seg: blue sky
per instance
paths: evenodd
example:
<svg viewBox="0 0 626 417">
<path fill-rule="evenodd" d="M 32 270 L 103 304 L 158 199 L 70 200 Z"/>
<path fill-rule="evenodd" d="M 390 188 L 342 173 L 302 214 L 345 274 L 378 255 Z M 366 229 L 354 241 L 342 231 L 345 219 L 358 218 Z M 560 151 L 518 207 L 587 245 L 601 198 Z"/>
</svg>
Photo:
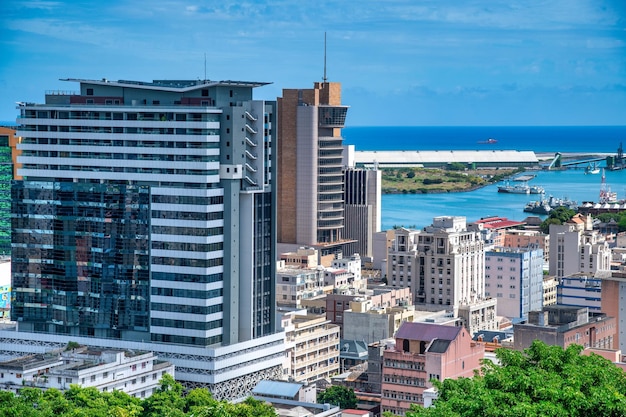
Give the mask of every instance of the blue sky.
<svg viewBox="0 0 626 417">
<path fill-rule="evenodd" d="M 391 125 L 626 125 L 626 0 L 358 0 L 303 1 L 299 0 L 248 1 L 102 0 L 3 0 L 0 5 L 0 120 L 15 120 L 15 101 L 43 102 L 46 90 L 77 90 L 77 84 L 58 81 L 62 78 L 149 80 L 156 79 L 204 79 L 205 57 L 207 78 L 264 81 L 274 83 L 256 90 L 255 98 L 275 99 L 284 88 L 309 88 L 323 77 L 324 31 L 327 35 L 327 75 L 330 81 L 342 82 L 343 103 L 351 106 L 346 124 L 350 126 Z"/>
</svg>

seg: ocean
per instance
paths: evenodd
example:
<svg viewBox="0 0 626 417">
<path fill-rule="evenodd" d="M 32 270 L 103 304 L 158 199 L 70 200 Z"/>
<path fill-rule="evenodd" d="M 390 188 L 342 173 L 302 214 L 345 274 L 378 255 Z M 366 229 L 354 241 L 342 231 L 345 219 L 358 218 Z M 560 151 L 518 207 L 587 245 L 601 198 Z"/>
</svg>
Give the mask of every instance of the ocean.
<svg viewBox="0 0 626 417">
<path fill-rule="evenodd" d="M 626 125 L 622 126 L 524 126 L 520 127 L 508 126 L 498 126 L 494 127 L 482 126 L 460 127 L 456 126 L 414 127 L 345 127 L 342 132 L 344 143 L 355 145 L 356 151 L 383 150 L 502 150 L 534 151 L 540 153 L 551 152 L 587 152 L 610 153 L 616 152 L 622 141 L 626 142 Z M 479 144 L 490 138 L 498 140 L 493 144 Z"/>
<path fill-rule="evenodd" d="M 585 127 L 348 127 L 343 130 L 344 144 L 354 144 L 356 150 L 471 150 L 479 149 L 520 150 L 529 150 L 541 153 L 604 153 L 615 154 L 622 141 L 626 141 L 626 126 L 609 126 Z M 469 222 L 490 216 L 499 216 L 521 221 L 531 214 L 523 212 L 524 206 L 530 201 L 539 199 L 538 195 L 503 194 L 497 192 L 497 183 L 473 191 L 454 193 L 428 194 L 388 194 L 382 196 L 382 231 L 397 226 L 421 228 L 431 224 L 434 216 L 465 216 Z M 579 203 L 598 200 L 602 179 L 602 174 L 588 175 L 581 169 L 570 169 L 562 171 L 531 171 L 536 177 L 528 184 L 544 186 L 547 197 L 568 198 Z M 618 198 L 626 198 L 626 170 L 605 172 L 605 187 L 618 193 Z M 494 144 L 483 144 L 477 143 L 492 138 L 498 141 Z"/>
</svg>

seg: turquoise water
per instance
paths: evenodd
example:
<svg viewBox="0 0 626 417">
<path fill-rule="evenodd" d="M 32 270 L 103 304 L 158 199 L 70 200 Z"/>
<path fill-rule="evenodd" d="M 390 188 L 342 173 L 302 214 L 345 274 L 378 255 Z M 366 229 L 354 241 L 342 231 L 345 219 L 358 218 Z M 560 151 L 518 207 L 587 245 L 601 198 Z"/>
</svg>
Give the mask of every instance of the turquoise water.
<svg viewBox="0 0 626 417">
<path fill-rule="evenodd" d="M 524 205 L 532 200 L 537 200 L 541 196 L 535 195 L 504 194 L 497 192 L 497 183 L 473 191 L 456 193 L 428 194 L 388 194 L 382 196 L 382 231 L 397 226 L 422 228 L 431 224 L 434 216 L 466 216 L 468 223 L 492 215 L 520 221 L 533 214 L 523 212 Z M 576 201 L 580 204 L 584 201 L 598 201 L 601 185 L 601 174 L 586 175 L 583 170 L 574 169 L 562 171 L 532 171 L 537 176 L 528 184 L 544 186 L 546 193 L 546 197 L 551 195 L 558 198 L 568 198 Z M 620 200 L 626 198 L 626 170 L 620 171 L 605 171 L 607 188 L 617 193 Z"/>
<path fill-rule="evenodd" d="M 356 151 L 377 150 L 522 150 L 546 153 L 560 152 L 567 153 L 608 153 L 615 154 L 622 141 L 626 143 L 626 126 L 474 126 L 470 127 L 456 126 L 422 126 L 374 127 L 346 127 L 342 132 L 344 143 L 355 145 Z M 498 194 L 496 184 L 470 192 L 438 194 L 404 194 L 382 195 L 382 230 L 401 225 L 420 228 L 431 224 L 433 217 L 445 215 L 465 216 L 469 222 L 493 215 L 521 221 L 531 214 L 522 212 L 528 201 L 539 199 L 539 195 Z M 547 196 L 572 199 L 579 203 L 598 200 L 602 175 L 585 175 L 582 170 L 562 171 L 545 171 L 533 172 L 538 176 L 529 184 L 544 186 Z M 626 198 L 626 171 L 606 171 L 606 182 L 612 191 L 618 192 L 618 198 Z M 489 138 L 496 138 L 497 144 L 479 144 Z"/>
</svg>

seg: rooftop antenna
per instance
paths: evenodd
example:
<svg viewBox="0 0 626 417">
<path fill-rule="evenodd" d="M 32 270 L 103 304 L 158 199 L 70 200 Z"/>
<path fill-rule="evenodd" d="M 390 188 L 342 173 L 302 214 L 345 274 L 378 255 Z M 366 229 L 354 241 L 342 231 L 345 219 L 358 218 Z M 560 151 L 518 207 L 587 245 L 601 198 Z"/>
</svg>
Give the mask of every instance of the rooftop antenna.
<svg viewBox="0 0 626 417">
<path fill-rule="evenodd" d="M 325 31 L 324 38 L 324 67 L 323 82 L 325 83 L 327 82 L 326 65 L 326 33 Z"/>
</svg>

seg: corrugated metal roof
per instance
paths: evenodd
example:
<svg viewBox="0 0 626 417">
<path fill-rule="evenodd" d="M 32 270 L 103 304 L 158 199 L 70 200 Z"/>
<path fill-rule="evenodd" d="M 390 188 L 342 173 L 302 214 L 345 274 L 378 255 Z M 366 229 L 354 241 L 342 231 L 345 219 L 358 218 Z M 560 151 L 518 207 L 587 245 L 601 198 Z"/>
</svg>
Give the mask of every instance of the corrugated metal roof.
<svg viewBox="0 0 626 417">
<path fill-rule="evenodd" d="M 253 394 L 261 396 L 266 395 L 270 395 L 274 397 L 280 397 L 291 398 L 295 397 L 298 392 L 303 385 L 299 383 L 292 383 L 280 381 L 261 380 L 252 391 Z"/>
<path fill-rule="evenodd" d="M 506 162 L 517 163 L 538 163 L 539 161 L 536 155 L 533 151 L 518 151 L 514 150 L 468 151 L 451 150 L 445 151 L 410 151 L 355 151 L 355 162 L 358 164 L 367 164 L 372 163 L 387 164 L 391 163 L 402 164 L 422 164 L 445 163 L 474 163 L 497 162 L 502 163 Z"/>
</svg>

